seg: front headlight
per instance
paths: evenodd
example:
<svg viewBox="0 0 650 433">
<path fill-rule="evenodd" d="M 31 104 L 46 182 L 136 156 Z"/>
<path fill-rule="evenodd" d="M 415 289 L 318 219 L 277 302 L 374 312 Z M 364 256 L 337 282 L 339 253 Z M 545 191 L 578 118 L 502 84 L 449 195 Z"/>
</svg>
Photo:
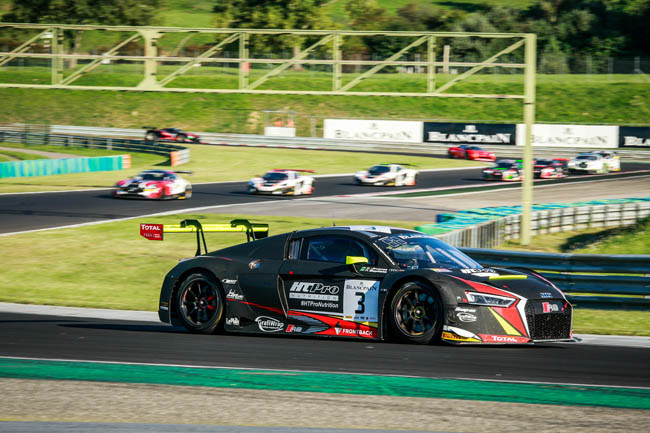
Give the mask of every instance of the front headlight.
<svg viewBox="0 0 650 433">
<path fill-rule="evenodd" d="M 502 307 L 506 308 L 510 306 L 515 302 L 515 298 L 489 294 L 474 292 L 465 292 L 469 303 L 475 305 Z"/>
</svg>

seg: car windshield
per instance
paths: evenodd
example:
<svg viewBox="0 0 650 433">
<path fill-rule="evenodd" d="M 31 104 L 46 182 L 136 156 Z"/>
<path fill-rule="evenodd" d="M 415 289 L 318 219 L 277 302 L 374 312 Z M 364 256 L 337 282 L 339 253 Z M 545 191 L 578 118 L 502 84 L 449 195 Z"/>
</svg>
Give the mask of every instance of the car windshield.
<svg viewBox="0 0 650 433">
<path fill-rule="evenodd" d="M 515 164 L 515 163 L 511 161 L 499 161 L 493 165 L 493 168 L 510 168 L 516 165 Z"/>
<path fill-rule="evenodd" d="M 467 147 L 466 148 L 466 149 L 471 150 L 484 150 L 481 147 L 477 146 L 469 146 Z"/>
<path fill-rule="evenodd" d="M 276 182 L 286 180 L 288 177 L 287 173 L 281 172 L 267 172 L 263 177 L 264 181 Z"/>
<path fill-rule="evenodd" d="M 598 158 L 597 156 L 593 155 L 579 155 L 575 158 L 578 160 L 597 160 Z"/>
<path fill-rule="evenodd" d="M 378 166 L 374 166 L 369 169 L 369 174 L 374 175 L 384 174 L 385 173 L 390 172 L 390 168 L 389 166 L 381 165 L 376 165 Z"/>
<path fill-rule="evenodd" d="M 546 166 L 551 165 L 553 164 L 553 160 L 545 159 L 540 159 L 535 161 L 535 165 L 542 165 Z"/>
<path fill-rule="evenodd" d="M 421 233 L 403 233 L 401 234 L 394 234 L 386 236 L 376 241 L 376 245 L 381 249 L 395 262 L 401 267 L 408 269 L 431 268 L 445 267 L 450 268 L 465 268 L 478 269 L 483 267 L 456 248 L 431 236 Z"/>
<path fill-rule="evenodd" d="M 141 173 L 135 177 L 138 179 L 146 181 L 158 181 L 163 180 L 164 177 L 169 175 L 166 173 L 153 173 L 149 172 L 151 173 Z"/>
</svg>

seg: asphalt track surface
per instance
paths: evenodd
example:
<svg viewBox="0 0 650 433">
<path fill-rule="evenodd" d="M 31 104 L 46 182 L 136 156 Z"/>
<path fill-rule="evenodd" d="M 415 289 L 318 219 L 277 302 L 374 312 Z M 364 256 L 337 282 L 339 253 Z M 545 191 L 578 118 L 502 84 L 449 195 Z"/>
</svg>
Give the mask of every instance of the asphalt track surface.
<svg viewBox="0 0 650 433">
<path fill-rule="evenodd" d="M 368 186 L 360 186 L 353 183 L 351 175 L 343 176 L 320 177 L 316 179 L 314 194 L 310 196 L 286 197 L 247 194 L 245 181 L 193 185 L 193 197 L 188 200 L 172 200 L 168 201 L 125 199 L 112 198 L 110 189 L 79 191 L 18 194 L 0 194 L 0 234 L 48 228 L 166 212 L 182 211 L 186 209 L 235 204 L 254 203 L 271 200 L 287 200 L 393 191 L 398 192 L 407 192 L 413 189 L 408 187 L 391 188 Z M 425 188 L 482 186 L 500 183 L 481 181 L 481 168 L 422 172 L 418 176 L 418 189 Z M 624 162 L 621 169 L 625 172 L 642 170 L 650 174 L 650 165 L 642 163 Z M 556 182 L 589 180 L 604 177 L 596 175 L 578 175 L 558 180 L 544 180 L 544 184 Z M 610 173 L 607 177 L 625 175 L 625 173 Z M 245 213 L 244 206 L 241 213 Z"/>
<path fill-rule="evenodd" d="M 441 378 L 461 378 L 506 381 L 529 381 L 569 384 L 644 387 L 650 387 L 650 350 L 643 348 L 601 346 L 573 343 L 526 346 L 423 346 L 371 341 L 358 341 L 304 337 L 229 335 L 193 335 L 180 328 L 154 323 L 9 313 L 0 313 L 0 356 L 48 359 L 122 362 L 267 369 L 411 376 Z"/>
</svg>

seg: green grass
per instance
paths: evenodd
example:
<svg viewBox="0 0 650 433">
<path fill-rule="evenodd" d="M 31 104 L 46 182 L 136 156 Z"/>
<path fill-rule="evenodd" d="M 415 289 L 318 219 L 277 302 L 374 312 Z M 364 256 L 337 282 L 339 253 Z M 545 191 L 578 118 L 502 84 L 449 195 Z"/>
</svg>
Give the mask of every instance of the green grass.
<svg viewBox="0 0 650 433">
<path fill-rule="evenodd" d="M 182 257 L 193 257 L 196 247 L 194 235 L 167 235 L 164 242 L 148 241 L 139 235 L 140 222 L 155 223 L 177 223 L 184 218 L 198 218 L 205 222 L 227 222 L 235 218 L 247 218 L 254 222 L 269 222 L 271 235 L 299 229 L 331 226 L 333 221 L 329 218 L 266 217 L 262 218 L 243 215 L 230 215 L 210 214 L 206 215 L 179 215 L 137 219 L 91 226 L 8 236 L 2 238 L 3 249 L 10 252 L 3 261 L 3 289 L 0 293 L 0 301 L 9 302 L 88 307 L 156 311 L 160 287 L 164 276 Z M 243 233 L 233 234 L 205 234 L 210 251 L 246 241 Z M 378 221 L 348 220 L 337 220 L 336 224 L 376 224 Z M 390 225 L 412 228 L 413 223 L 390 221 Z"/>
<path fill-rule="evenodd" d="M 27 160 L 44 159 L 45 157 L 40 155 L 16 151 L 0 149 L 0 157 L 5 156 L 7 161 L 16 160 Z M 5 146 L 0 142 L 0 147 L 12 147 L 10 146 Z"/>
<path fill-rule="evenodd" d="M 246 218 L 252 221 L 269 223 L 271 235 L 293 230 L 329 226 L 333 223 L 331 219 L 263 216 L 208 214 L 204 215 L 179 215 L 144 218 L 84 227 L 14 235 L 2 238 L 3 248 L 12 252 L 3 259 L 3 275 L 4 287 L 0 294 L 0 301 L 19 303 L 151 311 L 157 310 L 159 292 L 163 277 L 181 258 L 193 256 L 195 248 L 194 235 L 168 235 L 164 242 L 149 241 L 139 236 L 139 223 L 177 223 L 184 218 L 197 218 L 205 222 L 227 222 L 235 218 Z M 626 311 L 607 311 L 575 309 L 574 330 L 579 333 L 596 333 L 630 335 L 650 335 L 650 312 Z M 206 234 L 210 251 L 243 242 L 245 236 L 238 234 Z M 369 220 L 337 220 L 336 224 L 385 224 L 410 228 L 419 223 Z"/>
<path fill-rule="evenodd" d="M 479 162 L 414 156 L 387 156 L 368 153 L 328 152 L 309 150 L 215 146 L 187 144 L 191 151 L 191 162 L 175 168 L 194 172 L 186 177 L 193 183 L 231 181 L 245 181 L 255 176 L 260 175 L 273 168 L 292 168 L 313 169 L 318 174 L 352 173 L 382 162 L 395 162 L 415 165 L 417 169 L 474 166 L 480 167 L 485 164 Z M 0 192 L 46 191 L 52 190 L 112 187 L 118 179 L 133 175 L 143 169 L 154 168 L 165 161 L 165 157 L 132 153 L 132 168 L 119 171 L 84 173 L 43 177 L 0 179 Z M 98 156 L 126 153 L 117 151 L 105 151 L 97 149 L 72 148 L 66 149 L 59 146 L 29 146 L 29 148 L 59 152 L 71 152 L 83 156 Z M 6 145 L 19 148 L 24 145 L 11 143 Z"/>
<path fill-rule="evenodd" d="M 15 122 L 42 123 L 137 128 L 147 125 L 172 125 L 190 130 L 262 134 L 265 123 L 264 110 L 293 110 L 296 114 L 296 127 L 299 136 L 322 136 L 322 118 L 424 119 L 431 120 L 520 122 L 522 118 L 522 103 L 518 100 L 480 100 L 464 98 L 439 98 L 356 96 L 219 94 L 54 90 L 2 88 L 0 96 L 5 103 L 0 106 L 0 115 L 6 123 Z M 594 76 L 574 75 L 539 75 L 537 88 L 536 122 L 615 124 L 647 124 L 650 114 L 650 93 L 641 75 Z M 521 77 L 514 75 L 489 75 L 485 74 L 452 88 L 454 92 L 521 93 Z M 292 71 L 271 80 L 264 88 L 325 90 L 331 88 L 331 78 L 328 74 Z M 358 90 L 425 91 L 424 77 L 406 74 L 400 75 L 381 74 L 363 81 Z M 201 71 L 171 81 L 174 87 L 236 88 L 236 76 L 196 67 Z M 104 72 L 99 68 L 75 84 L 135 85 L 142 77 L 137 74 Z M 32 68 L 21 70 L 5 67 L 0 73 L 0 82 L 22 82 L 47 83 L 49 78 L 48 70 L 36 71 Z M 449 77 L 440 77 L 441 84 Z"/>
</svg>

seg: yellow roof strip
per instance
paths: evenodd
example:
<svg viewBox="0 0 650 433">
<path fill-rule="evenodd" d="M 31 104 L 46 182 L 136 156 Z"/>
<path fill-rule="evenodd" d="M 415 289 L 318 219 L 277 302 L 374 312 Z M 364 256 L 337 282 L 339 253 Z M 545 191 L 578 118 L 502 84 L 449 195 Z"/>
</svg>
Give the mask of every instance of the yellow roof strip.
<svg viewBox="0 0 650 433">
<path fill-rule="evenodd" d="M 489 280 L 501 280 L 522 279 L 526 279 L 529 277 L 526 275 L 493 275 L 489 277 Z"/>
</svg>

